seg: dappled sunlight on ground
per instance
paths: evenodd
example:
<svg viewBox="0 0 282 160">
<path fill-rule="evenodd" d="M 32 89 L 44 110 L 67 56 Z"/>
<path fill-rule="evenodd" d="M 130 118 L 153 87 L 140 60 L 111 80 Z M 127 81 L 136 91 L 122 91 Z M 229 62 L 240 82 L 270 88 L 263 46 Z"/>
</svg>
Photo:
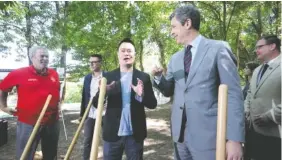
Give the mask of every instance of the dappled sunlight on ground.
<svg viewBox="0 0 282 160">
<path fill-rule="evenodd" d="M 152 145 L 162 144 L 166 141 L 160 140 L 161 141 L 156 141 L 156 140 L 151 138 L 147 138 L 144 143 L 144 147 L 146 147 Z"/>
<path fill-rule="evenodd" d="M 144 142 L 144 160 L 173 160 L 173 149 L 172 142 L 170 134 L 170 110 L 171 104 L 163 104 L 152 110 L 146 109 L 147 121 L 147 126 L 148 132 L 147 137 Z M 60 116 L 60 134 L 58 150 L 58 159 L 63 159 L 63 158 L 67 151 L 75 133 L 77 131 L 78 125 L 77 123 L 71 123 L 79 118 L 80 104 L 75 103 L 73 104 L 64 104 L 62 108 L 64 114 L 64 118 L 67 132 L 68 139 L 66 140 L 64 131 L 63 129 L 62 116 Z M 9 117 L 11 118 L 4 118 L 8 120 L 9 129 L 8 130 L 8 144 L 0 147 L 0 151 L 1 155 L 0 160 L 15 160 L 15 151 L 16 129 L 16 117 Z M 70 160 L 82 160 L 83 142 L 83 130 L 82 130 L 72 152 Z M 102 139 L 100 143 L 98 155 L 98 160 L 103 160 Z M 39 151 L 41 150 L 39 145 L 37 149 Z M 126 159 L 125 154 L 122 159 L 124 160 Z"/>
<path fill-rule="evenodd" d="M 168 136 L 170 136 L 169 122 L 164 120 L 156 119 L 147 118 L 147 125 L 148 123 L 147 129 L 155 130 L 156 131 L 160 132 L 160 134 L 164 134 Z"/>
</svg>

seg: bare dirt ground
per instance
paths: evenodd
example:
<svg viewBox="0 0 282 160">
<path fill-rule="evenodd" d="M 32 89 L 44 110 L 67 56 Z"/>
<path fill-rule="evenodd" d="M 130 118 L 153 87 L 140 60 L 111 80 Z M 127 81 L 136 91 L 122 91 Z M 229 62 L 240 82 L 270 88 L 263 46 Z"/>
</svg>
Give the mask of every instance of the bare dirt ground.
<svg viewBox="0 0 282 160">
<path fill-rule="evenodd" d="M 147 120 L 148 136 L 144 143 L 144 160 L 173 160 L 173 150 L 169 126 L 170 108 L 171 104 L 166 104 L 164 105 L 160 105 L 154 110 L 147 110 Z M 60 160 L 60 155 L 65 155 L 70 144 L 77 129 L 78 125 L 70 122 L 79 117 L 79 112 L 76 110 L 68 110 L 64 112 L 65 123 L 67 130 L 68 141 L 66 140 L 63 128 L 63 124 L 61 120 L 61 125 L 58 154 Z M 16 130 L 16 118 L 10 118 L 8 123 L 9 127 L 8 132 L 8 143 L 5 145 L 0 147 L 0 160 L 15 160 L 15 152 Z M 70 160 L 81 160 L 82 158 L 83 135 L 83 131 L 82 131 L 72 152 Z M 102 159 L 102 148 L 100 143 L 99 152 L 99 159 Z M 40 145 L 39 145 L 37 150 L 40 150 Z M 124 159 L 126 159 L 124 155 Z"/>
</svg>

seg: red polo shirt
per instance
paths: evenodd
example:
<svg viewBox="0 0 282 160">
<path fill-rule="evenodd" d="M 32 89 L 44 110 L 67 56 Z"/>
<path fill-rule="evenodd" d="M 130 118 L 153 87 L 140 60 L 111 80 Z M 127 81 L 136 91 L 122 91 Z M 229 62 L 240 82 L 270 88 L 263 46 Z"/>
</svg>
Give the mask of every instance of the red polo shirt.
<svg viewBox="0 0 282 160">
<path fill-rule="evenodd" d="M 15 116 L 18 116 L 18 121 L 32 125 L 35 124 L 46 101 L 48 95 L 51 94 L 52 96 L 51 100 L 43 118 L 41 124 L 51 124 L 58 120 L 58 112 L 59 96 L 60 84 L 57 72 L 52 69 L 48 69 L 47 75 L 41 75 L 37 74 L 35 69 L 32 65 L 28 67 L 22 68 L 10 72 L 0 84 L 0 90 L 7 92 L 11 91 L 12 87 L 16 86 L 18 94 L 17 109 Z"/>
</svg>

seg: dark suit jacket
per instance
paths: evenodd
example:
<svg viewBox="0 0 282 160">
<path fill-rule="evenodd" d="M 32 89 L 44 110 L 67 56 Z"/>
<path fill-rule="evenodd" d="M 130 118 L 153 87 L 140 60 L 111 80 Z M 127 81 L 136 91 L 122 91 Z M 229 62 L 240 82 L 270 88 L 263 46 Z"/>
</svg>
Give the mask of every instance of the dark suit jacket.
<svg viewBox="0 0 282 160">
<path fill-rule="evenodd" d="M 88 104 L 91 96 L 90 93 L 90 88 L 92 77 L 92 73 L 89 74 L 84 77 L 84 81 L 83 85 L 82 94 L 81 106 L 80 109 L 81 107 L 80 113 L 80 117 L 83 117 L 84 114 Z M 104 73 L 106 72 L 102 72 L 102 75 L 106 74 Z"/>
<path fill-rule="evenodd" d="M 243 92 L 242 90 L 243 94 L 244 100 L 246 99 L 248 90 L 249 90 L 250 84 L 248 81 L 244 87 Z"/>
<path fill-rule="evenodd" d="M 133 131 L 133 135 L 136 141 L 138 142 L 142 141 L 146 138 L 147 134 L 145 107 L 152 109 L 156 108 L 157 104 L 157 101 L 153 92 L 150 76 L 146 73 L 140 71 L 134 68 L 133 73 L 132 84 L 137 86 L 137 78 L 143 81 L 144 87 L 144 94 L 142 102 L 137 101 L 135 98 L 135 92 L 131 89 L 131 118 Z M 118 135 L 119 125 L 120 127 L 120 121 L 122 110 L 122 102 L 121 83 L 120 81 L 121 77 L 120 68 L 119 68 L 105 74 L 105 78 L 107 79 L 107 84 L 109 84 L 115 80 L 116 84 L 113 89 L 107 93 L 108 99 L 106 113 L 103 120 L 103 138 L 105 141 L 112 142 L 118 141 L 120 138 Z M 94 106 L 97 106 L 99 93 L 93 99 Z"/>
</svg>

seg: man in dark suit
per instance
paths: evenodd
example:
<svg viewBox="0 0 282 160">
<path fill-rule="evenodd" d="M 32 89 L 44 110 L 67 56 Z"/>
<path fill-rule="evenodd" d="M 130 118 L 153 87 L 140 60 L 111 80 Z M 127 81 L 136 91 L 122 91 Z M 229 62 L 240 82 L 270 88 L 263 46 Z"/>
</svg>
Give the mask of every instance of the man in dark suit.
<svg viewBox="0 0 282 160">
<path fill-rule="evenodd" d="M 80 117 L 83 117 L 84 114 L 90 99 L 90 98 L 95 96 L 98 90 L 99 86 L 99 82 L 102 77 L 103 77 L 103 73 L 101 69 L 102 57 L 102 56 L 98 54 L 94 54 L 90 56 L 89 61 L 91 71 L 92 72 L 84 77 L 84 81 L 82 93 L 82 99 L 81 104 Z M 83 156 L 83 160 L 87 160 L 90 158 L 90 154 L 93 136 L 95 122 L 96 114 L 96 110 L 97 109 L 92 106 L 85 121 L 84 128 L 84 137 Z"/>
<path fill-rule="evenodd" d="M 143 142 L 147 135 L 145 107 L 152 109 L 156 108 L 157 102 L 153 92 L 150 76 L 147 74 L 134 68 L 133 66 L 135 59 L 135 49 L 134 44 L 130 39 L 126 38 L 119 43 L 118 48 L 118 56 L 120 67 L 112 71 L 105 74 L 107 81 L 107 106 L 106 113 L 103 120 L 103 132 L 104 148 L 103 150 L 104 160 L 121 160 L 124 149 L 128 160 L 143 160 Z M 93 99 L 94 106 L 97 106 L 98 94 Z"/>
</svg>

